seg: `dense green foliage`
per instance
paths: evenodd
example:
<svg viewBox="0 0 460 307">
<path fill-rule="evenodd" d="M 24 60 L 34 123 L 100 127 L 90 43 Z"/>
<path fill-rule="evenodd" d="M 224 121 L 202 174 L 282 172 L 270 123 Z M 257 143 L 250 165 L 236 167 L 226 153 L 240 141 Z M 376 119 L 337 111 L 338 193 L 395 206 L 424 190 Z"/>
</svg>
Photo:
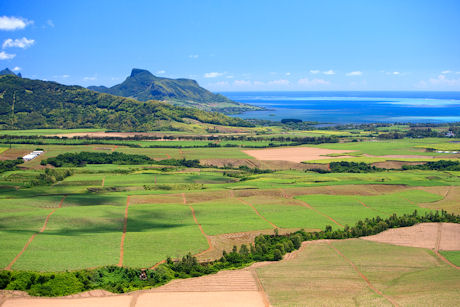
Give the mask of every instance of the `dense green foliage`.
<svg viewBox="0 0 460 307">
<path fill-rule="evenodd" d="M 50 164 L 56 167 L 69 166 L 77 166 L 79 167 L 84 166 L 87 164 L 110 164 L 131 165 L 148 164 L 152 162 L 152 159 L 144 155 L 126 154 L 119 152 L 106 153 L 96 152 L 81 152 L 77 153 L 67 153 L 61 154 L 55 157 L 40 161 L 42 165 Z"/>
<path fill-rule="evenodd" d="M 459 161 L 447 160 L 441 160 L 433 162 L 428 162 L 424 164 L 418 165 L 403 165 L 402 168 L 404 170 L 414 170 L 412 169 L 429 170 L 450 171 L 460 171 L 460 163 Z"/>
<path fill-rule="evenodd" d="M 379 233 L 390 228 L 406 227 L 425 222 L 441 222 L 460 223 L 460 216 L 448 213 L 444 211 L 429 212 L 422 216 L 415 211 L 411 214 L 405 214 L 399 217 L 395 214 L 385 219 L 378 217 L 359 221 L 352 228 L 346 225 L 343 229 L 333 230 L 331 226 L 326 226 L 324 231 L 310 233 L 303 230 L 280 236 L 276 228 L 274 235 L 260 235 L 255 238 L 254 244 L 240 246 L 239 250 L 235 245 L 230 253 L 225 251 L 220 259 L 205 263 L 199 263 L 196 258 L 189 253 L 181 259 L 174 261 L 170 258 L 156 269 L 144 270 L 112 266 L 108 266 L 90 270 L 83 270 L 68 272 L 51 273 L 4 271 L 0 271 L 0 289 L 27 291 L 30 295 L 41 296 L 62 296 L 94 289 L 103 289 L 117 293 L 122 293 L 149 287 L 159 286 L 173 279 L 195 277 L 215 273 L 220 270 L 244 267 L 256 261 L 276 261 L 281 260 L 284 254 L 300 248 L 302 241 L 325 239 L 336 239 L 355 238 Z"/>
<path fill-rule="evenodd" d="M 70 176 L 73 175 L 73 170 L 69 169 L 55 169 L 47 168 L 35 179 L 31 182 L 31 185 L 40 185 L 53 184 L 59 181 L 61 181 Z"/>
<path fill-rule="evenodd" d="M 338 162 L 333 162 L 329 163 L 330 171 L 334 173 L 368 173 L 373 172 L 382 171 L 383 169 L 378 168 L 369 164 L 362 162 L 357 163 L 357 162 L 340 161 Z"/>
<path fill-rule="evenodd" d="M 219 94 L 215 94 L 199 86 L 195 80 L 181 78 L 179 79 L 173 79 L 154 76 L 149 71 L 140 69 L 133 69 L 130 76 L 122 83 L 109 88 L 102 86 L 91 86 L 87 89 L 118 96 L 129 97 L 142 101 L 156 100 L 161 101 L 167 101 L 174 104 L 198 107 L 198 108 L 209 111 L 218 111 L 230 114 L 233 113 L 240 113 L 244 111 L 261 109 L 256 107 L 232 101 L 224 96 Z"/>
<path fill-rule="evenodd" d="M 62 128 L 104 128 L 121 130 L 154 131 L 158 125 L 159 121 L 183 122 L 185 118 L 193 119 L 201 122 L 219 125 L 240 126 L 251 126 L 253 125 L 239 118 L 229 117 L 219 113 L 203 111 L 191 108 L 177 107 L 169 104 L 156 101 L 139 102 L 133 99 L 95 92 L 78 86 L 65 86 L 57 83 L 16 77 L 10 75 L 0 76 L 0 129 Z"/>
<path fill-rule="evenodd" d="M 6 172 L 7 171 L 11 171 L 15 169 L 18 164 L 21 164 L 25 161 L 21 158 L 19 158 L 15 160 L 7 160 L 1 161 L 0 159 L 0 173 Z"/>
<path fill-rule="evenodd" d="M 43 166 L 49 164 L 57 167 L 61 167 L 65 166 L 70 167 L 81 167 L 90 164 L 107 164 L 130 165 L 153 164 L 173 166 L 192 167 L 201 167 L 199 160 L 194 159 L 190 160 L 185 159 L 166 159 L 157 161 L 152 159 L 145 155 L 131 154 L 127 154 L 120 152 L 105 153 L 99 152 L 81 152 L 77 153 L 68 153 L 60 154 L 57 156 L 40 161 Z"/>
</svg>

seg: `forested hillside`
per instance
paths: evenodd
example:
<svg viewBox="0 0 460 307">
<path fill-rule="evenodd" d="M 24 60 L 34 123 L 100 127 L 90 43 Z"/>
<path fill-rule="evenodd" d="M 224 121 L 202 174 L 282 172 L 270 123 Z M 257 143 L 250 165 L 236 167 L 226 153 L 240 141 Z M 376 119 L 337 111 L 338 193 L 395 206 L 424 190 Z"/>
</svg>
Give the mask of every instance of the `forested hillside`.
<svg viewBox="0 0 460 307">
<path fill-rule="evenodd" d="M 156 130 L 161 122 L 171 124 L 184 122 L 184 119 L 192 119 L 204 123 L 209 123 L 218 125 L 241 126 L 251 126 L 251 124 L 238 118 L 229 117 L 219 113 L 202 111 L 196 109 L 173 106 L 166 103 L 155 101 L 140 102 L 133 99 L 95 92 L 79 86 L 68 86 L 52 82 L 28 79 L 10 75 L 0 76 L 0 129 L 62 128 L 101 128 L 121 130 L 132 130 L 141 131 Z"/>
</svg>

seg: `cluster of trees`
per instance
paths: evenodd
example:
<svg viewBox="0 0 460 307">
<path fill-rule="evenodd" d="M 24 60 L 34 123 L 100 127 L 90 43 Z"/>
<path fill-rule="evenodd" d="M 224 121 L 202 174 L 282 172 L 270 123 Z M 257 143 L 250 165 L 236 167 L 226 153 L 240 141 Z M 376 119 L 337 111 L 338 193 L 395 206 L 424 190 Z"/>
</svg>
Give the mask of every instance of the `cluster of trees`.
<svg viewBox="0 0 460 307">
<path fill-rule="evenodd" d="M 21 158 L 18 158 L 14 160 L 7 160 L 1 161 L 0 159 L 0 173 L 4 173 L 3 172 L 15 170 L 17 165 L 20 164 L 21 164 L 25 161 Z"/>
<path fill-rule="evenodd" d="M 154 160 L 145 155 L 127 154 L 119 152 L 106 153 L 94 152 L 80 152 L 78 153 L 69 153 L 59 154 L 58 156 L 46 159 L 41 161 L 41 164 L 44 165 L 50 164 L 56 167 L 71 166 L 81 167 L 87 164 L 112 164 L 129 165 L 148 164 L 153 162 Z"/>
<path fill-rule="evenodd" d="M 401 131 L 397 131 L 379 134 L 377 138 L 384 139 L 401 139 L 405 137 L 414 138 L 424 138 L 437 137 L 441 138 L 445 137 L 449 137 L 446 131 L 440 131 L 434 130 L 430 127 L 426 127 L 426 124 L 425 127 L 416 127 L 410 128 L 407 132 Z M 453 134 L 458 136 L 460 132 L 460 126 L 450 126 L 448 131 L 451 131 Z"/>
<path fill-rule="evenodd" d="M 55 169 L 47 168 L 38 177 L 31 181 L 31 185 L 33 186 L 42 185 L 53 184 L 59 181 L 61 181 L 70 176 L 74 174 L 72 169 Z"/>
<path fill-rule="evenodd" d="M 0 289 L 27 291 L 30 295 L 43 296 L 61 296 L 94 289 L 103 289 L 117 293 L 122 293 L 163 284 L 175 278 L 182 278 L 195 277 L 218 272 L 219 270 L 243 267 L 257 261 L 276 261 L 281 260 L 284 254 L 298 249 L 303 241 L 325 239 L 334 239 L 357 238 L 362 236 L 373 235 L 390 228 L 406 227 L 425 222 L 441 222 L 460 223 L 460 215 L 451 214 L 444 211 L 429 212 L 422 216 L 415 211 L 411 214 L 405 214 L 401 216 L 394 214 L 387 218 L 378 217 L 361 221 L 352 227 L 346 226 L 342 229 L 333 230 L 332 226 L 326 226 L 324 230 L 319 232 L 306 232 L 302 230 L 281 236 L 276 229 L 274 235 L 260 235 L 256 237 L 254 243 L 249 246 L 242 244 L 238 250 L 236 246 L 229 252 L 224 251 L 220 259 L 205 263 L 200 263 L 190 253 L 178 260 L 167 258 L 166 263 L 153 270 L 145 270 L 110 266 L 89 270 L 68 271 L 59 273 L 52 273 L 17 271 L 0 271 Z"/>
<path fill-rule="evenodd" d="M 333 162 L 329 163 L 330 171 L 334 173 L 366 173 L 384 171 L 384 169 L 378 168 L 369 164 L 362 162 L 356 162 L 341 161 L 337 162 Z"/>
<path fill-rule="evenodd" d="M 0 76 L 0 89 L 2 93 L 0 100 L 0 129 L 65 128 L 104 128 L 128 131 L 151 131 L 156 129 L 161 121 L 166 122 L 184 122 L 184 118 L 194 119 L 200 122 L 221 125 L 245 127 L 250 127 L 254 125 L 239 118 L 231 117 L 215 112 L 207 112 L 192 108 L 180 107 L 157 101 L 140 102 L 133 99 L 95 92 L 78 86 L 68 86 L 52 82 L 28 79 L 9 75 Z"/>
<path fill-rule="evenodd" d="M 130 165 L 153 164 L 171 166 L 190 167 L 194 167 L 196 168 L 201 167 L 200 161 L 196 159 L 190 160 L 184 158 L 182 159 L 165 159 L 156 161 L 145 155 L 131 154 L 127 154 L 120 152 L 105 153 L 99 152 L 81 152 L 77 153 L 68 153 L 60 154 L 57 156 L 40 161 L 43 166 L 49 164 L 58 167 L 82 167 L 88 164 L 107 164 Z"/>
<path fill-rule="evenodd" d="M 460 171 L 460 163 L 459 161 L 447 160 L 440 160 L 438 161 L 432 162 L 428 162 L 424 164 L 416 165 L 403 165 L 402 168 L 404 170 L 412 170 L 416 169 L 423 170 L 429 170 L 450 171 Z"/>
</svg>

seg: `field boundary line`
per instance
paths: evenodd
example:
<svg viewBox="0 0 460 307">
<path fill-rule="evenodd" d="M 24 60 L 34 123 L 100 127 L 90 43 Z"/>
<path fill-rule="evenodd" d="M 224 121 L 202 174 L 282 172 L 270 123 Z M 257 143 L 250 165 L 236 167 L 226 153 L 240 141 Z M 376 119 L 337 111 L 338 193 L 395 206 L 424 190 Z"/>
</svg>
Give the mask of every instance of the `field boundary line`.
<svg viewBox="0 0 460 307">
<path fill-rule="evenodd" d="M 387 300 L 394 306 L 399 306 L 392 298 L 387 296 L 384 294 L 373 285 L 368 279 L 358 268 L 354 263 L 336 248 L 331 242 L 327 241 L 326 242 L 332 250 L 333 249 L 339 256 L 340 256 L 352 266 L 353 268 L 363 280 L 367 283 L 368 287 L 372 290 L 377 294 L 381 296 Z"/>
<path fill-rule="evenodd" d="M 258 291 L 259 292 L 261 296 L 265 307 L 271 307 L 268 296 L 264 289 L 262 284 L 255 269 L 256 268 L 253 268 L 250 270 L 257 285 Z"/>
<path fill-rule="evenodd" d="M 11 270 L 12 267 L 15 263 L 21 256 L 26 250 L 33 240 L 39 233 L 43 233 L 45 230 L 48 223 L 50 217 L 57 209 L 62 208 L 63 203 L 66 197 L 65 195 L 61 200 L 57 208 L 54 208 L 46 217 L 43 225 L 41 229 L 33 234 L 26 243 L 22 250 L 18 253 L 14 259 L 9 263 L 7 267 L 5 267 L 5 270 Z"/>
<path fill-rule="evenodd" d="M 127 197 L 125 211 L 124 220 L 122 238 L 121 236 L 120 251 L 120 255 L 118 265 L 120 267 L 122 267 L 123 263 L 124 253 L 124 243 L 126 235 L 127 230 L 128 212 L 129 208 L 129 204 L 130 196 L 128 195 Z"/>
<path fill-rule="evenodd" d="M 249 206 L 254 210 L 257 215 L 267 222 L 274 228 L 279 228 L 279 227 L 267 219 L 261 214 L 259 212 L 253 205 L 248 202 L 247 202 L 242 199 L 238 197 L 235 199 L 237 199 L 242 203 Z"/>
<path fill-rule="evenodd" d="M 327 218 L 333 222 L 337 225 L 343 227 L 345 226 L 338 222 L 336 220 L 320 211 L 312 206 L 306 202 L 302 200 L 298 199 L 297 200 L 303 203 L 304 207 L 305 207 L 314 211 Z"/>
<path fill-rule="evenodd" d="M 442 255 L 439 252 L 440 243 L 442 236 L 442 223 L 438 223 L 437 231 L 437 235 L 434 250 L 434 252 L 441 260 L 449 265 L 454 268 L 458 270 L 460 270 L 460 267 L 459 267 L 451 262 Z"/>
<path fill-rule="evenodd" d="M 383 214 L 388 214 L 384 212 L 379 210 L 372 207 L 370 207 L 360 200 L 357 201 L 360 203 L 365 207 L 369 209 L 377 212 Z"/>
<path fill-rule="evenodd" d="M 212 243 L 210 238 L 205 232 L 202 227 L 202 226 L 198 221 L 196 217 L 195 211 L 192 205 L 189 205 L 190 211 L 191 209 L 192 216 L 196 225 L 198 226 L 200 231 L 205 238 L 206 238 L 208 245 L 208 249 L 207 249 L 196 254 L 193 256 L 199 256 L 203 254 L 212 250 L 213 248 Z M 182 194 L 184 205 L 187 205 L 187 202 L 186 198 L 185 193 L 182 193 Z"/>
<path fill-rule="evenodd" d="M 201 224 L 198 221 L 196 217 L 195 211 L 192 205 L 188 205 L 191 210 L 192 214 L 195 224 L 199 227 L 200 231 L 205 238 L 206 238 L 208 245 L 208 249 L 207 249 L 196 254 L 193 256 L 199 256 L 203 254 L 212 250 L 213 248 L 212 243 L 210 238 L 204 231 Z"/>
</svg>

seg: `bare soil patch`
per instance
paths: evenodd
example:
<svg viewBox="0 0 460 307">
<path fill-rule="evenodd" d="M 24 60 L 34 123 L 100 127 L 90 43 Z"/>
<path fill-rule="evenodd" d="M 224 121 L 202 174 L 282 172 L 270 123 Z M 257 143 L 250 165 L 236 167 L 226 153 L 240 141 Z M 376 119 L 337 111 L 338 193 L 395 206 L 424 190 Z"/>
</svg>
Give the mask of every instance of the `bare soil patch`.
<svg viewBox="0 0 460 307">
<path fill-rule="evenodd" d="M 340 154 L 354 152 L 350 150 L 335 150 L 319 148 L 309 147 L 290 147 L 288 148 L 262 149 L 263 150 L 244 150 L 243 152 L 249 155 L 254 157 L 259 160 L 279 160 L 286 161 L 295 162 L 299 163 L 304 161 L 324 159 L 331 159 L 331 157 L 325 155 L 334 154 Z M 337 156 L 336 158 L 344 158 L 350 156 Z"/>
<path fill-rule="evenodd" d="M 222 167 L 228 166 L 235 167 L 246 166 L 252 168 L 256 167 L 260 169 L 281 170 L 300 170 L 323 169 L 328 170 L 328 165 L 324 164 L 312 163 L 307 164 L 281 160 L 269 160 L 261 161 L 263 160 L 241 159 L 204 159 L 199 161 L 204 165 Z"/>
<path fill-rule="evenodd" d="M 442 223 L 442 232 L 438 242 L 438 223 L 423 223 L 408 227 L 390 229 L 376 235 L 360 238 L 362 239 L 376 242 L 385 243 L 403 246 L 416 247 L 434 249 L 439 245 L 439 250 L 444 250 L 449 251 L 456 250 L 460 250 L 460 224 L 448 223 Z"/>
<path fill-rule="evenodd" d="M 27 154 L 31 152 L 31 150 L 29 149 L 12 148 L 0 153 L 0 160 L 13 160 L 19 157 L 22 157 Z"/>
</svg>

